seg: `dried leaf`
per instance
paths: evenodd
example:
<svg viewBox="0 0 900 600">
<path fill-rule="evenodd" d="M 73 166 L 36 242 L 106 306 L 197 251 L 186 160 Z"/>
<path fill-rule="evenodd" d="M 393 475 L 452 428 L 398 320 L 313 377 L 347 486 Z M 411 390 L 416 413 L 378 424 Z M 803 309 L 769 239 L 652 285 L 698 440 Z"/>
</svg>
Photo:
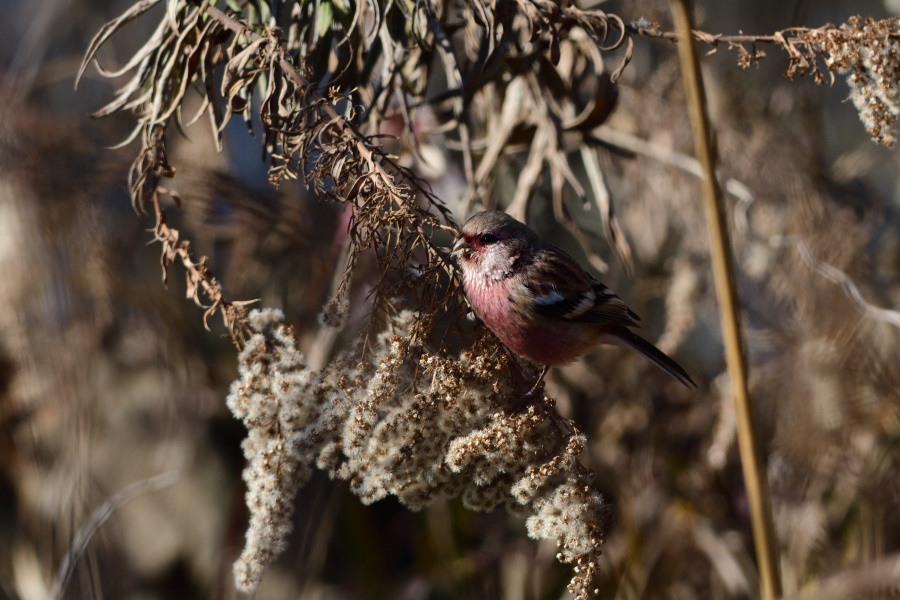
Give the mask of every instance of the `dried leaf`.
<svg viewBox="0 0 900 600">
<path fill-rule="evenodd" d="M 91 41 L 76 75 L 74 85 L 76 89 L 80 80 L 89 62 L 93 59 L 97 52 L 106 42 L 113 35 L 123 27 L 143 14 L 159 3 L 160 0 L 141 0 L 131 6 L 127 11 L 115 19 L 105 24 L 101 28 Z M 151 45 L 155 38 L 152 38 L 145 47 Z"/>
<path fill-rule="evenodd" d="M 590 182 L 594 198 L 602 220 L 607 239 L 623 266 L 628 277 L 633 277 L 633 265 L 630 247 L 622 231 L 614 212 L 610 196 L 604 180 L 596 149 L 584 145 L 580 150 L 583 163 Z"/>
</svg>

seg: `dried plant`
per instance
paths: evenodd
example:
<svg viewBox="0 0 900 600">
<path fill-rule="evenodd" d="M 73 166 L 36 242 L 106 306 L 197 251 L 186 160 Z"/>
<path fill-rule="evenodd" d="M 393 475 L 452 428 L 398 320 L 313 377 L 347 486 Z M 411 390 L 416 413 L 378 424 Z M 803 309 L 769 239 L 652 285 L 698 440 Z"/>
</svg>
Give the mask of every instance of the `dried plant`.
<svg viewBox="0 0 900 600">
<path fill-rule="evenodd" d="M 851 92 L 850 96 L 867 131 L 875 141 L 886 146 L 893 146 L 895 142 L 894 126 L 900 113 L 900 41 L 900 17 L 876 21 L 870 18 L 853 17 L 840 26 L 816 29 L 805 32 L 803 37 L 822 54 L 829 71 L 846 75 Z"/>
<path fill-rule="evenodd" d="M 332 50 L 335 31 L 322 7 L 311 30 L 307 4 L 296 4 L 284 28 L 249 26 L 211 6 L 169 2 L 165 17 L 151 40 L 119 72 L 136 69 L 131 81 L 99 115 L 135 108 L 143 149 L 131 169 L 131 190 L 136 208 L 157 215 L 156 237 L 163 245 L 163 269 L 179 260 L 186 268 L 189 297 L 202 306 L 201 291 L 207 298 L 205 319 L 219 311 L 236 342 L 243 344 L 249 331 L 242 302 L 228 301 L 204 258 L 195 261 L 178 231 L 169 227 L 159 201 L 161 179 L 175 174 L 168 162 L 166 133 L 171 122 L 180 128 L 183 99 L 192 82 L 204 85 L 202 110 L 210 114 L 217 136 L 233 114 L 242 114 L 249 125 L 254 92 L 263 91 L 258 114 L 264 126 L 264 150 L 271 159 L 270 180 L 300 177 L 322 198 L 352 206 L 347 269 L 322 322 L 340 324 L 347 305 L 347 287 L 361 253 L 374 248 L 380 276 L 373 292 L 373 315 L 389 315 L 390 299 L 412 291 L 418 311 L 393 344 L 392 358 L 382 366 L 391 385 L 366 402 L 343 389 L 344 412 L 332 397 L 325 415 L 332 429 L 368 410 L 369 427 L 376 425 L 380 404 L 390 405 L 393 418 L 406 417 L 421 377 L 431 374 L 439 386 L 451 386 L 448 371 L 465 367 L 465 362 L 432 365 L 424 346 L 436 320 L 456 304 L 447 302 L 455 280 L 444 253 L 431 240 L 442 229 L 453 231 L 451 216 L 416 177 L 387 154 L 360 127 L 383 120 L 390 104 L 401 101 L 404 121 L 411 129 L 410 97 L 421 103 L 430 77 L 422 55 L 441 53 L 448 78 L 459 78 L 450 96 L 469 95 L 497 83 L 484 79 L 466 91 L 462 69 L 473 76 L 489 64 L 457 65 L 442 23 L 429 5 L 419 5 L 411 15 L 403 5 L 388 5 L 393 15 L 370 17 L 365 12 L 385 10 L 376 4 L 359 4 L 346 35 L 377 35 L 383 44 L 398 48 L 413 41 L 419 47 L 401 62 L 388 51 L 381 60 L 382 79 L 374 83 L 362 76 L 355 96 L 345 96 L 335 84 L 324 97 L 316 91 L 325 80 L 342 74 L 316 71 L 313 49 Z M 477 436 L 488 407 L 504 405 L 488 394 L 479 408 L 434 425 L 449 425 L 439 436 L 417 437 L 397 446 L 442 465 L 445 453 L 460 482 L 472 454 L 494 453 L 505 458 L 487 463 L 504 474 L 482 475 L 481 485 L 463 494 L 472 507 L 491 508 L 511 493 L 530 508 L 532 535 L 558 540 L 561 559 L 578 566 L 571 590 L 584 597 L 596 570 L 602 536 L 598 495 L 590 490 L 587 474 L 576 459 L 582 444 L 574 433 L 551 435 L 557 423 L 543 415 L 536 422 L 505 416 Z M 533 75 L 522 74 L 530 98 L 548 119 L 538 123 L 538 136 L 551 143 L 567 131 L 582 132 L 602 121 L 612 108 L 609 97 L 587 102 L 579 96 L 579 77 L 603 81 L 597 39 L 602 44 L 613 26 L 624 32 L 621 22 L 602 13 L 535 2 L 503 17 L 502 28 L 487 27 L 484 42 L 508 44 L 510 34 L 531 49 L 502 56 L 506 70 L 518 61 L 538 59 Z M 289 447 L 281 453 L 272 449 L 296 443 L 293 428 L 260 429 L 257 408 L 238 408 L 248 395 L 235 392 L 230 405 L 252 431 L 244 450 L 250 459 L 248 505 L 255 508 L 244 557 L 235 568 L 239 588 L 253 590 L 268 560 L 281 549 L 283 526 L 262 527 L 290 514 L 284 501 L 302 478 L 291 465 L 305 454 Z M 529 179 L 522 179 L 515 203 L 521 206 L 533 194 L 542 163 L 550 163 L 561 216 L 563 180 L 580 188 L 565 158 L 565 147 L 535 140 Z M 265 357 L 261 340 L 244 349 L 248 378 L 258 363 L 274 362 L 273 376 L 287 377 L 301 366 L 296 358 Z M 143 1 L 104 28 L 92 44 L 82 70 L 109 35 L 156 4 Z M 375 472 L 353 486 L 362 497 L 375 499 L 390 491 L 417 508 L 404 486 L 379 487 Z M 304 410 L 316 393 L 280 384 L 287 410 Z M 459 98 L 450 99 L 468 165 L 472 154 Z M 481 349 L 488 362 L 476 369 L 485 373 L 510 371 L 489 343 Z M 365 470 L 354 462 L 354 445 L 342 447 L 348 463 L 335 471 L 353 482 Z M 605 196 L 605 223 L 623 258 L 629 254 Z M 469 390 L 460 381 L 441 402 L 462 402 L 466 393 L 481 395 L 487 380 Z M 534 127 L 526 107 L 520 107 L 506 134 Z M 340 69 L 364 68 L 364 45 L 350 46 L 360 57 L 341 57 Z M 272 465 L 283 477 L 259 489 L 259 464 Z M 415 482 L 429 472 L 451 468 L 413 464 L 406 477 Z M 544 72 L 560 81 L 554 99 L 534 75 Z M 481 198 L 488 177 L 487 160 L 471 183 Z M 369 93 L 373 98 L 366 114 L 358 115 L 354 100 Z M 398 38 L 389 21 L 403 15 L 410 19 Z M 304 52 L 305 76 L 294 66 L 290 52 Z M 366 394 L 364 370 L 352 379 L 360 394 Z M 381 337 L 370 350 L 377 357 L 389 347 Z M 501 452 L 491 447 L 500 432 L 509 440 Z M 347 369 L 340 360 L 326 368 L 337 376 Z M 586 150 L 584 156 L 600 177 L 595 155 Z M 221 83 L 212 81 L 217 65 L 225 65 Z M 523 479 L 526 466 L 549 462 Z M 465 9 L 488 15 L 488 7 L 473 4 Z M 404 375 L 396 371 L 411 360 L 416 368 Z M 428 437 L 436 442 L 431 455 L 421 445 Z M 382 438 L 378 453 L 390 452 L 391 444 Z M 252 5 L 258 17 L 268 9 L 265 5 Z M 516 388 L 510 384 L 503 395 L 514 398 Z M 561 51 L 569 62 L 557 71 Z M 572 74 L 570 82 L 559 80 L 561 71 Z M 224 112 L 214 92 L 220 87 Z M 535 38 L 529 31 L 535 27 L 544 31 Z M 498 480 L 501 490 L 483 484 Z M 567 483 L 547 484 L 560 476 Z M 492 152 L 503 150 L 505 137 Z M 252 386 L 272 387 L 267 381 Z"/>
<path fill-rule="evenodd" d="M 892 147 L 895 141 L 894 125 L 900 112 L 897 96 L 899 70 L 897 45 L 900 38 L 900 16 L 879 20 L 868 17 L 853 16 L 839 26 L 830 24 L 817 28 L 796 27 L 783 30 L 771 35 L 713 35 L 700 31 L 693 31 L 694 38 L 711 46 L 714 50 L 723 43 L 739 52 L 738 65 L 746 68 L 758 62 L 767 55 L 757 48 L 757 44 L 775 44 L 788 55 L 789 64 L 785 74 L 790 79 L 808 74 L 812 75 L 818 84 L 825 83 L 825 77 L 818 63 L 823 63 L 833 84 L 835 72 L 846 76 L 851 92 L 850 96 L 867 131 L 877 143 Z M 676 40 L 676 34 L 661 31 L 659 25 L 642 22 L 629 25 L 628 30 L 638 35 Z"/>
<path fill-rule="evenodd" d="M 565 424 L 548 408 L 533 404 L 517 414 L 504 411 L 521 393 L 510 376 L 507 355 L 485 341 L 453 358 L 425 352 L 411 355 L 408 344 L 420 315 L 402 311 L 377 338 L 364 360 L 357 351 L 343 352 L 318 373 L 309 369 L 279 311 L 270 309 L 250 313 L 253 334 L 240 356 L 240 375 L 227 399 L 230 410 L 247 425 L 248 436 L 242 447 L 250 463 L 244 473 L 251 516 L 244 552 L 234 567 L 237 587 L 243 591 L 254 591 L 268 562 L 283 549 L 290 524 L 294 491 L 309 478 L 314 466 L 325 470 L 334 478 L 345 480 L 366 505 L 392 494 L 412 510 L 419 510 L 438 498 L 461 496 L 468 509 L 486 511 L 502 505 L 527 517 L 529 536 L 557 543 L 560 561 L 577 566 L 570 588 L 577 597 L 586 597 L 599 564 L 606 510 L 599 494 L 592 489 L 590 473 L 577 461 L 584 447 L 584 438 Z"/>
<path fill-rule="evenodd" d="M 462 351 L 455 336 L 464 311 L 454 268 L 442 247 L 457 230 L 453 214 L 409 165 L 426 163 L 434 139 L 459 155 L 465 183 L 457 211 L 462 217 L 476 205 L 504 205 L 515 216 L 527 218 L 548 174 L 552 210 L 597 270 L 609 270 L 588 229 L 573 214 L 571 196 L 596 213 L 610 249 L 625 272 L 633 270 L 633 252 L 610 192 L 610 156 L 629 153 L 604 138 L 604 123 L 613 112 L 636 37 L 676 38 L 651 22 L 630 23 L 599 10 L 541 0 L 411 3 L 339 0 L 231 3 L 143 0 L 104 27 L 89 46 L 79 77 L 112 35 L 159 4 L 166 6 L 154 35 L 119 69 L 102 74 L 131 77 L 99 115 L 134 113 L 140 150 L 130 170 L 130 190 L 135 209 L 153 214 L 164 274 L 174 264 L 185 268 L 188 297 L 205 309 L 204 324 L 217 313 L 240 350 L 239 376 L 228 397 L 228 407 L 247 426 L 245 479 L 250 520 L 244 552 L 233 568 L 238 589 L 254 591 L 267 565 L 286 547 L 294 493 L 316 467 L 345 482 L 366 503 L 391 495 L 416 510 L 438 498 L 461 496 L 467 507 L 485 511 L 501 505 L 526 517 L 530 536 L 556 542 L 560 561 L 576 566 L 570 589 L 577 598 L 588 598 L 597 572 L 607 512 L 588 470 L 578 461 L 587 440 L 548 403 L 517 404 L 531 370 L 513 359 L 484 331 Z M 272 185 L 299 178 L 320 198 L 346 210 L 345 262 L 319 320 L 323 330 L 345 326 L 352 311 L 370 313 L 360 341 L 315 369 L 299 351 L 296 336 L 279 311 L 267 308 L 247 315 L 248 301 L 233 301 L 179 230 L 170 226 L 164 206 L 168 198 L 179 205 L 184 194 L 163 184 L 176 173 L 168 152 L 171 137 L 207 115 L 218 147 L 223 148 L 227 123 L 239 115 L 251 130 L 259 119 L 261 148 Z M 749 66 L 764 57 L 755 44 L 774 43 L 788 53 L 790 77 L 810 73 L 821 83 L 820 59 L 829 71 L 849 74 L 852 96 L 869 133 L 881 144 L 892 145 L 897 111 L 893 97 L 895 21 L 856 21 L 837 27 L 789 29 L 769 36 L 717 36 L 693 32 L 703 43 L 737 48 L 740 66 Z M 665 344 L 675 350 L 695 324 L 684 304 L 710 287 L 685 276 L 667 297 L 677 319 L 666 332 Z M 697 266 L 703 234 L 685 223 L 690 254 L 680 271 Z M 369 303 L 350 296 L 352 282 L 370 276 Z M 612 49 L 623 55 L 610 74 L 604 62 Z M 185 119 L 192 92 L 199 96 L 199 108 Z M 504 186 L 503 169 L 516 171 L 513 184 Z M 677 191 L 665 199 L 677 205 Z"/>
</svg>

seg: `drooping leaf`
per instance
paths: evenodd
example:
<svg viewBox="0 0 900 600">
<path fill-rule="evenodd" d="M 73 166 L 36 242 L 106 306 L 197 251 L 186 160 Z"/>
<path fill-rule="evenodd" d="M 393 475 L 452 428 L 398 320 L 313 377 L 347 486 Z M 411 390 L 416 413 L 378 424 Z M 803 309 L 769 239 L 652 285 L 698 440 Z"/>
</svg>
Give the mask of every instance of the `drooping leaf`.
<svg viewBox="0 0 900 600">
<path fill-rule="evenodd" d="M 81 78 L 89 62 L 94 59 L 97 52 L 109 39 L 113 35 L 125 26 L 158 4 L 161 0 L 141 0 L 133 5 L 124 13 L 115 19 L 105 24 L 98 32 L 91 41 L 76 75 L 74 85 L 76 89 Z M 137 54 L 139 54 L 148 48 L 152 50 L 156 45 L 154 36 Z M 135 64 L 141 61 L 137 60 Z"/>
</svg>

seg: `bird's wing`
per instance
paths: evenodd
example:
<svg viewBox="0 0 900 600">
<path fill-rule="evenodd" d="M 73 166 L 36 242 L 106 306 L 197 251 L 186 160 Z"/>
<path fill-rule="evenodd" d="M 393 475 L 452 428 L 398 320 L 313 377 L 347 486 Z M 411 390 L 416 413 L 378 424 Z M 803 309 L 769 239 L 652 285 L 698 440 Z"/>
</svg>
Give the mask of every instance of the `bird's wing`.
<svg viewBox="0 0 900 600">
<path fill-rule="evenodd" d="M 540 277 L 526 282 L 525 287 L 533 298 L 535 311 L 546 317 L 575 322 L 614 325 L 636 326 L 637 315 L 630 310 L 619 297 L 603 284 L 592 277 L 571 256 L 554 247 L 538 255 L 537 261 L 540 265 Z"/>
</svg>

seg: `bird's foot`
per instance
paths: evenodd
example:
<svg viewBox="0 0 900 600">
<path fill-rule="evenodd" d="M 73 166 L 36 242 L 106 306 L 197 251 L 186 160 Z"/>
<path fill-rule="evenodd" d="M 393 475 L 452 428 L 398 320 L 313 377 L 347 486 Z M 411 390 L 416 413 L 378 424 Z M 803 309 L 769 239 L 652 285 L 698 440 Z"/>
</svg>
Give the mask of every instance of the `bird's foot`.
<svg viewBox="0 0 900 600">
<path fill-rule="evenodd" d="M 539 377 L 530 390 L 521 395 L 517 394 L 515 396 L 515 400 L 512 406 L 513 410 L 517 411 L 537 400 L 541 399 L 544 395 L 540 393 L 543 389 L 542 383 L 544 378 L 550 367 L 547 364 L 543 369 Z"/>
</svg>

